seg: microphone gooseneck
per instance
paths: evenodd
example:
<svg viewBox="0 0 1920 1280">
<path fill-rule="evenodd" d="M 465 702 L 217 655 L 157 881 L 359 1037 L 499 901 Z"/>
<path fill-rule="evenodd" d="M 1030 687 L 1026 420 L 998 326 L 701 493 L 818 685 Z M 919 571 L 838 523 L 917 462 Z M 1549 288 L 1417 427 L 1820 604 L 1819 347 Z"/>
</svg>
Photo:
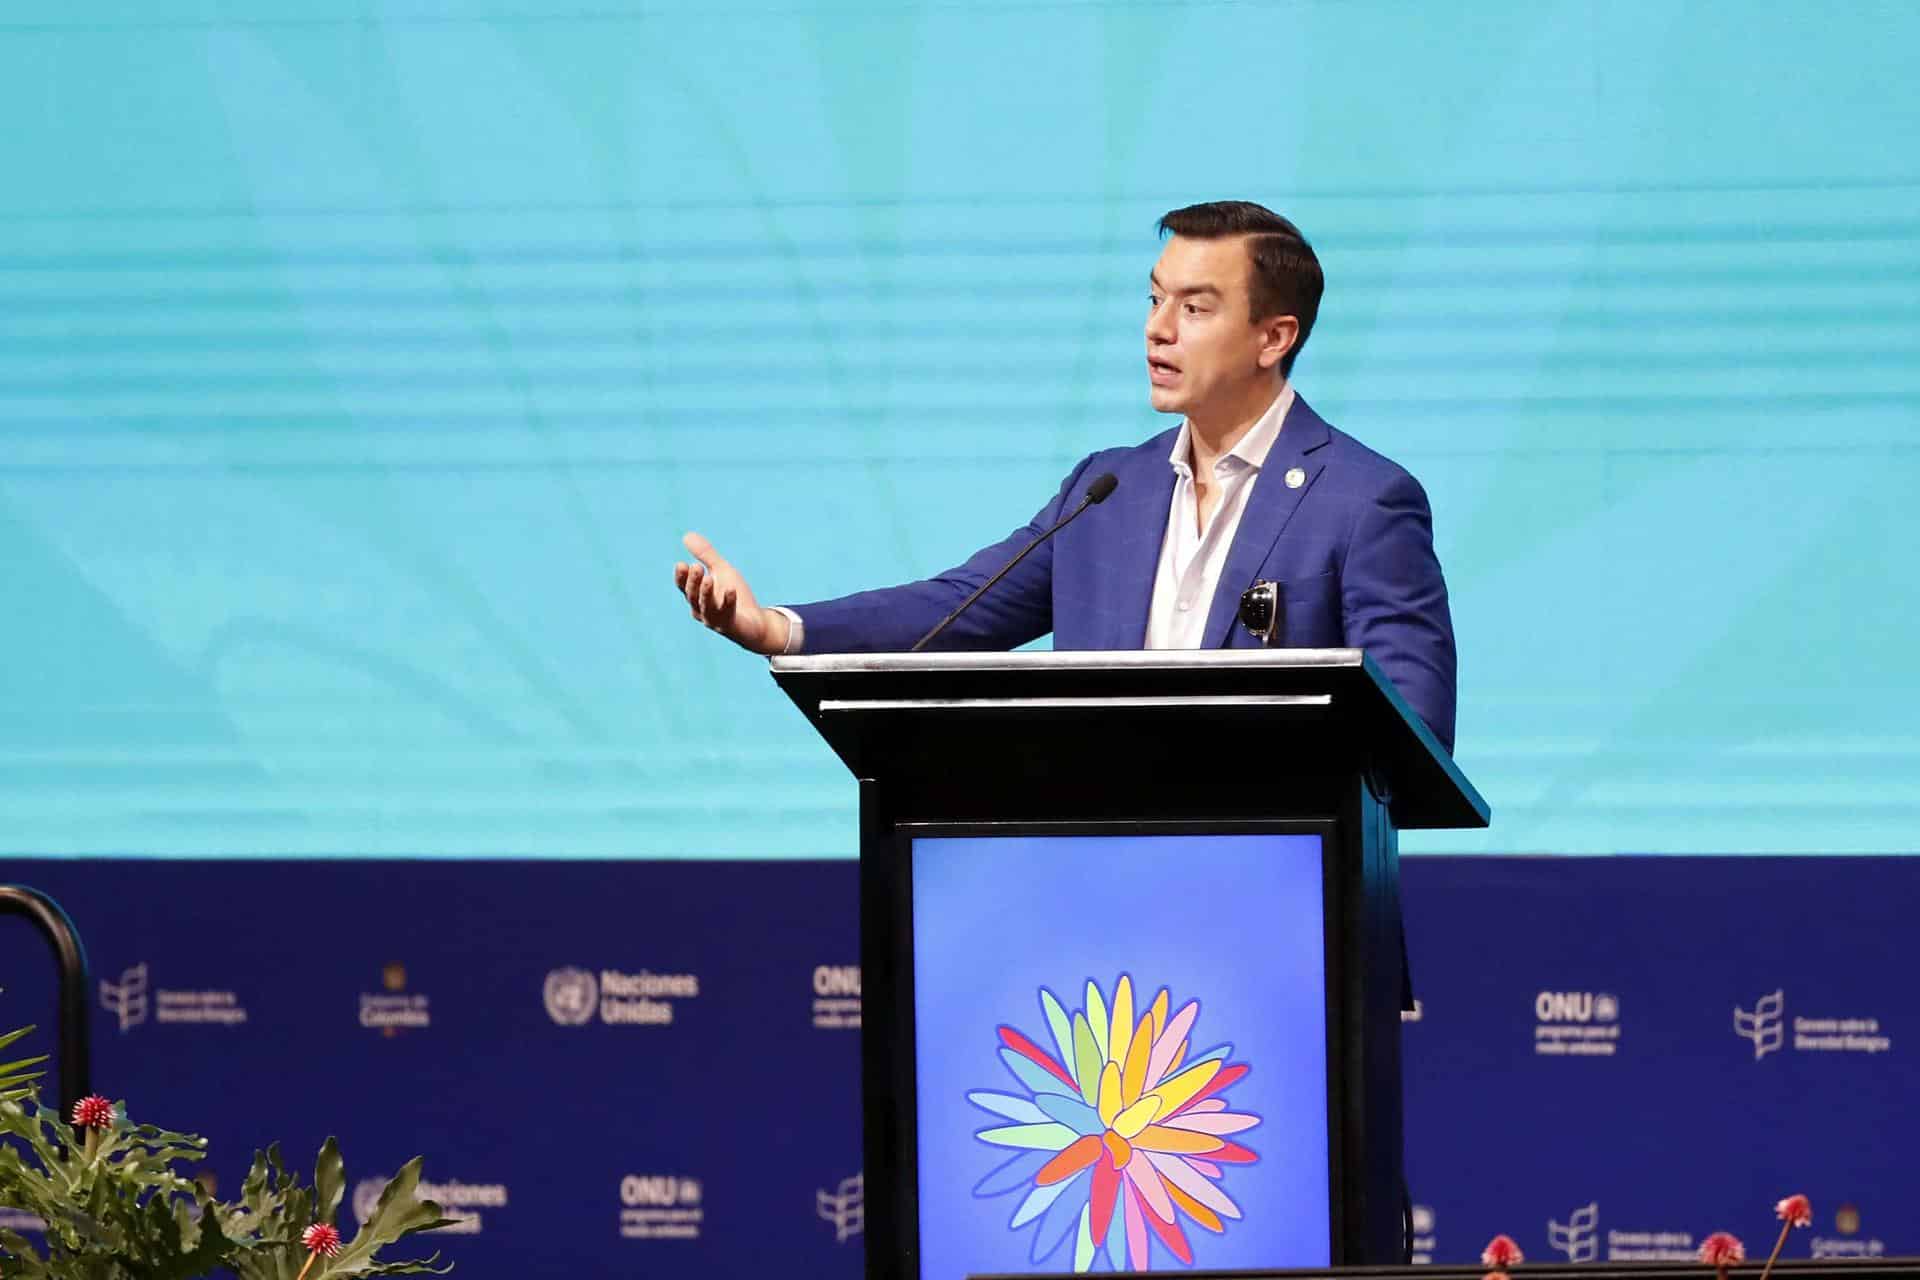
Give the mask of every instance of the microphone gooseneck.
<svg viewBox="0 0 1920 1280">
<path fill-rule="evenodd" d="M 910 652 L 919 652 L 979 599 L 985 592 L 999 581 L 1031 552 L 1074 520 L 1090 506 L 1104 501 L 1115 491 L 1119 482 L 1114 474 L 1108 471 L 1095 478 L 1090 484 L 1082 500 L 1070 513 L 1033 540 L 996 573 L 972 593 L 913 645 Z"/>
</svg>

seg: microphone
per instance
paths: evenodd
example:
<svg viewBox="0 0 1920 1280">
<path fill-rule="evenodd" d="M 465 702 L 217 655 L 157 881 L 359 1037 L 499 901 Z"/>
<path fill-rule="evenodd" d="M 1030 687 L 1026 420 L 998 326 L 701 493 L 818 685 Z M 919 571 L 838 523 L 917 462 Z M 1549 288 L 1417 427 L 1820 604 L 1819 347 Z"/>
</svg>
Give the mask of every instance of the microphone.
<svg viewBox="0 0 1920 1280">
<path fill-rule="evenodd" d="M 1117 477 L 1109 472 L 1100 475 L 1092 481 L 1082 500 L 1070 513 L 1037 537 L 913 645 L 910 652 L 919 652 L 1035 549 L 1074 520 L 1090 506 L 1104 501 L 1115 491 L 1119 483 Z"/>
<path fill-rule="evenodd" d="M 1270 646 L 1281 629 L 1283 604 L 1279 583 L 1260 579 L 1244 592 L 1239 602 L 1238 619 L 1265 646 Z"/>
</svg>

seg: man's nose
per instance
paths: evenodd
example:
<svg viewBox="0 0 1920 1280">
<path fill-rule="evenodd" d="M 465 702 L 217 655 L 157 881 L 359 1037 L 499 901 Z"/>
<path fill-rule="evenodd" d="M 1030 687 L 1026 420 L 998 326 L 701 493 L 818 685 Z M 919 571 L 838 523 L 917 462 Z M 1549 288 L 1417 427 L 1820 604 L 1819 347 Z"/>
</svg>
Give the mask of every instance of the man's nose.
<svg viewBox="0 0 1920 1280">
<path fill-rule="evenodd" d="M 1163 344 L 1172 342 L 1175 336 L 1171 319 L 1171 309 L 1165 302 L 1150 309 L 1145 328 L 1146 337 L 1151 342 Z"/>
</svg>

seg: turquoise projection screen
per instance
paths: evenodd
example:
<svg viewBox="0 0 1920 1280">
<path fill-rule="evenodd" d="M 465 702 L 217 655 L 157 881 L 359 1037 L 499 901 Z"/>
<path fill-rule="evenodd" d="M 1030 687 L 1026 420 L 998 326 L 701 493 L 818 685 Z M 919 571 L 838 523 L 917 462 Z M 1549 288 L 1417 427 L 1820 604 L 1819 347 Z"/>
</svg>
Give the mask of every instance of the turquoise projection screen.
<svg viewBox="0 0 1920 1280">
<path fill-rule="evenodd" d="M 855 786 L 753 660 L 689 623 L 669 583 L 683 529 L 706 532 L 769 600 L 805 600 L 940 570 L 1027 519 L 1086 451 L 1152 435 L 1140 336 L 1158 215 L 1199 199 L 1250 197 L 1294 217 L 1320 250 L 1330 288 L 1294 382 L 1325 417 L 1411 468 L 1430 492 L 1461 645 L 1460 761 L 1496 808 L 1490 831 L 1406 838 L 1407 851 L 1910 852 L 1917 845 L 1920 345 L 1920 5 L 1585 0 L 779 4 L 497 0 L 11 0 L 0 12 L 0 845 L 9 854 L 851 856 Z"/>
</svg>

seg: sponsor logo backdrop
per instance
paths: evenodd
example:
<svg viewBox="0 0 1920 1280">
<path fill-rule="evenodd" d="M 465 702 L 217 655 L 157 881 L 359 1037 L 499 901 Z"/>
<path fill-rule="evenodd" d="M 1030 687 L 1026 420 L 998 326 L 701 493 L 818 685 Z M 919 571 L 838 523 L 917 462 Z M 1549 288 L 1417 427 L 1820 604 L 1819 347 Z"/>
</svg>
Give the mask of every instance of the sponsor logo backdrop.
<svg viewBox="0 0 1920 1280">
<path fill-rule="evenodd" d="M 1434 1260 L 1467 1261 L 1496 1230 L 1512 1234 L 1532 1259 L 1551 1262 L 1692 1258 L 1706 1233 L 1730 1229 L 1763 1257 L 1776 1233 L 1768 1209 L 1779 1196 L 1804 1190 L 1817 1209 L 1813 1228 L 1792 1233 L 1785 1257 L 1920 1254 L 1920 1222 L 1906 1209 L 1920 1194 L 1920 1109 L 1911 1105 L 1920 1039 L 1920 993 L 1910 976 L 1913 913 L 1920 902 L 1920 859 L 1880 858 L 1414 858 L 1402 862 L 1409 943 L 1421 1015 L 1404 1023 L 1409 1175 Z"/>
<path fill-rule="evenodd" d="M 36 885 L 62 900 L 83 933 L 92 960 L 96 1088 L 132 1103 L 136 1118 L 206 1133 L 219 1190 L 231 1195 L 254 1148 L 276 1139 L 301 1164 L 330 1132 L 342 1139 L 352 1193 L 340 1225 L 349 1232 L 368 1184 L 416 1153 L 460 1226 L 433 1242 L 471 1280 L 542 1274 L 858 1277 L 865 1206 L 858 1121 L 859 976 L 853 862 L 127 861 L 0 863 L 0 880 Z M 1726 1228 L 1765 1248 L 1773 1199 L 1805 1190 L 1817 1206 L 1814 1228 L 1793 1233 L 1789 1257 L 1920 1253 L 1920 1227 L 1903 1208 L 1920 1198 L 1920 1112 L 1909 1105 L 1920 996 L 1902 968 L 1920 858 L 1429 858 L 1404 863 L 1406 913 L 1420 1012 L 1405 1023 L 1409 1159 L 1420 1259 L 1466 1262 L 1499 1230 L 1545 1262 L 1688 1256 L 1708 1231 Z M 45 948 L 22 922 L 0 929 L 0 1025 L 40 1022 L 40 1046 L 52 1047 L 53 969 Z"/>
<path fill-rule="evenodd" d="M 135 1118 L 206 1134 L 220 1194 L 236 1194 L 253 1149 L 278 1139 L 293 1165 L 306 1167 L 328 1133 L 341 1138 L 351 1192 L 338 1224 L 350 1235 L 384 1179 L 413 1154 L 458 1228 L 424 1238 L 470 1280 L 548 1275 L 635 1276 L 859 1275 L 861 1238 L 855 863 L 512 862 L 340 861 L 120 861 L 0 863 L 0 881 L 33 884 L 60 899 L 82 933 L 93 968 L 94 1087 L 129 1103 Z M 26 922 L 5 921 L 0 933 L 0 1024 L 40 1023 L 37 1043 L 53 1047 L 53 963 Z M 822 986 L 836 1003 L 832 1028 L 817 1027 Z"/>
</svg>

